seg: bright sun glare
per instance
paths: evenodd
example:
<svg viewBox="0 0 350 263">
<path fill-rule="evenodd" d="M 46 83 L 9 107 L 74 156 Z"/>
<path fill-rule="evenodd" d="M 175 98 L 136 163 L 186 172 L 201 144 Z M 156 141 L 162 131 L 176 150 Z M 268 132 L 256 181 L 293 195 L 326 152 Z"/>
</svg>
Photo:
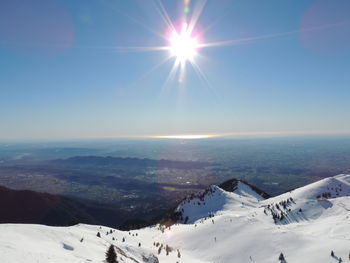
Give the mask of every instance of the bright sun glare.
<svg viewBox="0 0 350 263">
<path fill-rule="evenodd" d="M 180 33 L 175 30 L 172 33 L 170 40 L 170 51 L 172 56 L 176 57 L 176 58 L 179 62 L 183 63 L 187 61 L 193 62 L 193 60 L 196 54 L 197 54 L 197 50 L 199 46 L 197 39 L 191 36 L 191 30 L 189 30 L 188 23 L 183 23 L 182 28 Z"/>
<path fill-rule="evenodd" d="M 215 135 L 204 134 L 200 135 L 166 135 L 156 136 L 152 136 L 152 138 L 167 139 L 203 139 L 216 137 L 219 135 Z"/>
<path fill-rule="evenodd" d="M 299 30 L 295 30 L 284 32 L 237 39 L 232 39 L 220 41 L 209 42 L 205 41 L 204 34 L 210 26 L 199 31 L 198 22 L 208 0 L 196 1 L 192 5 L 191 0 L 182 0 L 183 12 L 181 19 L 183 23 L 179 25 L 173 23 L 161 0 L 153 1 L 155 9 L 160 16 L 167 29 L 165 33 L 157 32 L 152 28 L 145 27 L 151 32 L 161 36 L 167 42 L 165 45 L 153 46 L 118 47 L 111 47 L 120 51 L 132 51 L 136 52 L 143 51 L 167 51 L 169 54 L 164 61 L 152 68 L 147 74 L 159 67 L 170 59 L 175 58 L 174 63 L 167 77 L 163 87 L 167 87 L 171 81 L 178 77 L 178 82 L 182 84 L 185 77 L 186 69 L 186 65 L 190 64 L 198 76 L 208 88 L 212 89 L 212 86 L 196 59 L 199 54 L 199 50 L 206 48 L 236 45 L 240 43 L 247 43 L 253 41 L 286 36 L 303 32 L 307 32 L 341 26 L 349 22 L 341 23 L 327 24 Z M 129 18 L 143 26 L 143 22 L 131 17 Z M 202 53 L 200 57 L 204 57 Z"/>
</svg>

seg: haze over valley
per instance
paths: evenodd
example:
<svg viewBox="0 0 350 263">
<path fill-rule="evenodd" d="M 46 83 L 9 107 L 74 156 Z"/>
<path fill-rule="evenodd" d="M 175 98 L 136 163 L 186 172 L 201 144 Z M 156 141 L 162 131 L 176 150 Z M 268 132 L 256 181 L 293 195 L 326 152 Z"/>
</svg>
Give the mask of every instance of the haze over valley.
<svg viewBox="0 0 350 263">
<path fill-rule="evenodd" d="M 350 138 L 346 136 L 290 136 L 292 137 L 258 138 L 215 138 L 200 140 L 143 139 L 135 140 L 112 140 L 51 142 L 3 143 L 0 152 L 0 185 L 17 190 L 30 190 L 68 197 L 80 202 L 86 203 L 93 207 L 101 206 L 110 212 L 105 215 L 103 221 L 114 227 L 131 227 L 135 224 L 146 225 L 157 221 L 177 205 L 184 197 L 212 184 L 219 184 L 231 178 L 242 179 L 255 185 L 273 196 L 335 174 L 350 173 Z M 114 221 L 104 219 L 113 216 Z"/>
</svg>

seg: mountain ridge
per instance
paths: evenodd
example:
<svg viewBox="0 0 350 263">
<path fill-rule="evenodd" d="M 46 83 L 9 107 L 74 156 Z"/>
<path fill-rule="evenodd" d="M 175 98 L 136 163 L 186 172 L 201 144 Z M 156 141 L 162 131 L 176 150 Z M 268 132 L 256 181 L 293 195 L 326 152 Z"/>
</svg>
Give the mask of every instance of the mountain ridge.
<svg viewBox="0 0 350 263">
<path fill-rule="evenodd" d="M 5 212 L 0 213 L 0 223 L 15 223 L 42 224 L 52 226 L 70 226 L 78 223 L 93 224 L 102 224 L 110 226 L 128 228 L 139 225 L 142 226 L 151 224 L 149 222 L 141 220 L 136 221 L 131 219 L 127 220 L 123 219 L 125 213 L 113 207 L 108 207 L 92 201 L 79 199 L 72 197 L 68 197 L 64 195 L 57 195 L 29 190 L 16 190 L 0 186 L 0 210 Z"/>
</svg>

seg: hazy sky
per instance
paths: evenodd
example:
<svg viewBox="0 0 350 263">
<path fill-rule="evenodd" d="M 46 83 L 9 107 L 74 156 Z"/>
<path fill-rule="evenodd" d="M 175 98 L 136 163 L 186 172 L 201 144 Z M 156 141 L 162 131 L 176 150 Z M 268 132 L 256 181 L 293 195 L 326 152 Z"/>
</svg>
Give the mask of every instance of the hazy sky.
<svg viewBox="0 0 350 263">
<path fill-rule="evenodd" d="M 206 77 L 200 76 L 188 62 L 184 81 L 180 83 L 176 75 L 171 81 L 166 81 L 176 58 L 171 58 L 159 66 L 169 55 L 169 51 L 139 52 L 127 52 L 123 47 L 168 45 L 168 41 L 162 37 L 169 33 L 169 28 L 158 12 L 162 6 L 159 1 L 145 0 L 0 0 L 0 139 L 107 137 L 179 134 L 208 134 L 246 132 L 350 132 L 350 1 L 326 0 L 265 0 L 208 0 L 205 6 L 194 31 L 201 43 L 229 40 L 244 40 L 231 45 L 200 48 L 194 60 Z M 184 1 L 164 0 L 163 5 L 176 28 L 180 25 L 184 14 Z M 204 1 L 191 0 L 189 4 L 188 18 Z"/>
</svg>

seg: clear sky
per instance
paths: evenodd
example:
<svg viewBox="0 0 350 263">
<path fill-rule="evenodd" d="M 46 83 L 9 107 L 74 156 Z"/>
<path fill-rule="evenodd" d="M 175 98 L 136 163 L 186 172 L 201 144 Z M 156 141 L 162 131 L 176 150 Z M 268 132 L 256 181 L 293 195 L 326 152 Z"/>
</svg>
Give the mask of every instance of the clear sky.
<svg viewBox="0 0 350 263">
<path fill-rule="evenodd" d="M 207 0 L 192 34 L 202 45 L 193 59 L 204 75 L 200 75 L 187 60 L 185 75 L 181 83 L 177 75 L 166 81 L 176 58 L 169 57 L 169 50 L 143 52 L 129 47 L 156 47 L 169 45 L 169 28 L 161 15 L 163 6 L 176 28 L 183 23 L 186 3 L 188 8 L 186 15 L 189 20 L 206 1 L 144 0 L 0 0 L 0 139 L 28 139 L 109 137 L 189 134 L 213 134 L 281 132 L 299 133 L 318 132 L 325 133 L 350 132 L 350 0 L 265 0 Z M 206 44 L 228 40 L 238 40 L 208 47 L 202 47 Z"/>
</svg>

